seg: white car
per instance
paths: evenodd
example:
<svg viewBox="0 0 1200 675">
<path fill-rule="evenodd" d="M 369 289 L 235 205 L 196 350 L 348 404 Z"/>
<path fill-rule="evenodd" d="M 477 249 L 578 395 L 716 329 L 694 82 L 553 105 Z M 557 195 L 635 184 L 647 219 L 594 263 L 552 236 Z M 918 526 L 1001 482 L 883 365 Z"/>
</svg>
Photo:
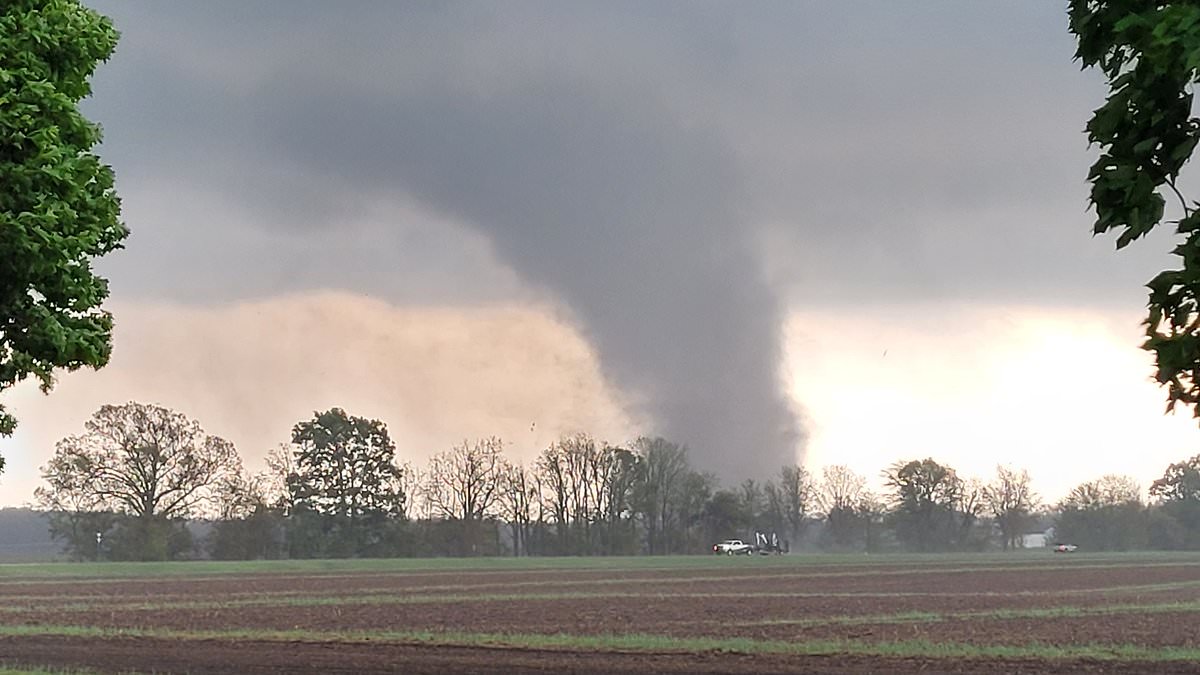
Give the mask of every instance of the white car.
<svg viewBox="0 0 1200 675">
<path fill-rule="evenodd" d="M 719 554 L 723 553 L 729 555 L 741 554 L 750 555 L 754 553 L 754 547 L 740 540 L 726 540 L 713 546 L 713 554 Z"/>
<path fill-rule="evenodd" d="M 1054 552 L 1059 553 L 1072 553 L 1077 550 L 1077 546 L 1072 544 L 1059 544 L 1054 548 Z"/>
</svg>

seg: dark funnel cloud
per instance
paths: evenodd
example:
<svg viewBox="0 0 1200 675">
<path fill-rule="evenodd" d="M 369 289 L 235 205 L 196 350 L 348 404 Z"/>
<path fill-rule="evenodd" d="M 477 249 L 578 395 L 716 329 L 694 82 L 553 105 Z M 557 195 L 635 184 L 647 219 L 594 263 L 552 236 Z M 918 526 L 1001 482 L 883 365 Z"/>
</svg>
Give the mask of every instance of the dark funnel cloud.
<svg viewBox="0 0 1200 675">
<path fill-rule="evenodd" d="M 354 91 L 291 91 L 290 114 L 273 125 L 272 138 L 293 162 L 336 168 L 340 179 L 381 190 L 396 188 L 488 234 L 498 254 L 531 282 L 553 290 L 571 310 L 599 352 L 603 368 L 655 423 L 655 431 L 690 445 L 700 466 L 728 477 L 763 476 L 796 458 L 800 428 L 780 384 L 781 312 L 778 300 L 761 278 L 762 264 L 751 247 L 753 232 L 740 212 L 739 171 L 729 152 L 702 130 L 688 130 L 668 112 L 645 109 L 566 81 L 540 81 L 515 90 L 474 97 L 433 87 L 393 98 L 355 96 Z"/>
</svg>

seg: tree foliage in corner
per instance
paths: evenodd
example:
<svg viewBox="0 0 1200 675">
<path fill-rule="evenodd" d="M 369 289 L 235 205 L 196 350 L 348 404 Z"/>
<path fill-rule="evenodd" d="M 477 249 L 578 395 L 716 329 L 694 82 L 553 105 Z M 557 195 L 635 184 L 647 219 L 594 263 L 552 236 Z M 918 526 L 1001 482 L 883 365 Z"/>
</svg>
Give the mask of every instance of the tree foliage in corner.
<svg viewBox="0 0 1200 675">
<path fill-rule="evenodd" d="M 111 55 L 119 36 L 108 19 L 71 0 L 6 0 L 0 4 L 0 392 L 32 375 L 46 392 L 52 387 L 54 368 L 101 367 L 107 362 L 111 348 L 112 317 L 100 308 L 108 292 L 106 281 L 92 273 L 91 260 L 119 248 L 128 232 L 119 220 L 119 200 L 114 190 L 113 173 L 91 150 L 101 139 L 100 128 L 81 115 L 76 104 L 90 94 L 89 78 L 97 65 Z M 16 420 L 0 406 L 0 436 L 12 433 Z"/>
<path fill-rule="evenodd" d="M 1200 3 L 1134 0 L 1070 0 L 1069 9 L 1070 29 L 1079 42 L 1076 56 L 1086 67 L 1098 67 L 1108 79 L 1109 96 L 1087 124 L 1088 140 L 1101 148 L 1101 155 L 1088 173 L 1092 187 L 1090 200 L 1096 211 L 1095 234 L 1117 231 L 1117 248 L 1123 248 L 1165 220 L 1168 203 L 1178 204 L 1179 217 L 1172 221 L 1183 240 L 1172 250 L 1179 260 L 1179 268 L 1161 272 L 1148 283 L 1149 293 L 1145 348 L 1155 353 L 1158 381 L 1168 387 L 1169 410 L 1182 403 L 1200 415 L 1200 203 L 1187 201 L 1176 182 L 1200 139 L 1200 121 L 1192 116 L 1194 85 L 1200 78 Z"/>
</svg>

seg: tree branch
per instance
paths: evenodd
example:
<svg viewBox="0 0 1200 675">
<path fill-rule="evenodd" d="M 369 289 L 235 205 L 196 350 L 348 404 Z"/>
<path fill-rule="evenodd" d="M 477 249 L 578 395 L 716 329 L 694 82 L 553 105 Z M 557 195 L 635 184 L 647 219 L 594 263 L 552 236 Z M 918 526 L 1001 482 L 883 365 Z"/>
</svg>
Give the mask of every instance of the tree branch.
<svg viewBox="0 0 1200 675">
<path fill-rule="evenodd" d="M 1191 216 L 1191 210 L 1188 206 L 1186 200 L 1176 186 L 1174 179 L 1167 179 L 1165 184 L 1168 185 L 1179 201 L 1183 210 L 1185 218 Z"/>
</svg>

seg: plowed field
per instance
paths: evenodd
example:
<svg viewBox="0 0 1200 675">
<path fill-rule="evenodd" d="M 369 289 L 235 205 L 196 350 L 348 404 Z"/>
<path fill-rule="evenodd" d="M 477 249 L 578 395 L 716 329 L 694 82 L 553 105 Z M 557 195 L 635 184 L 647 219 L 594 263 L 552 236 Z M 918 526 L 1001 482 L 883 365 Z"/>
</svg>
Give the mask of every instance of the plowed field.
<svg viewBox="0 0 1200 675">
<path fill-rule="evenodd" d="M 741 672 L 1200 672 L 1200 555 L 1064 555 L 1023 553 L 1018 555 L 867 557 L 794 556 L 440 561 L 423 560 L 149 565 L 0 566 L 0 665 L 130 672 Z"/>
</svg>

